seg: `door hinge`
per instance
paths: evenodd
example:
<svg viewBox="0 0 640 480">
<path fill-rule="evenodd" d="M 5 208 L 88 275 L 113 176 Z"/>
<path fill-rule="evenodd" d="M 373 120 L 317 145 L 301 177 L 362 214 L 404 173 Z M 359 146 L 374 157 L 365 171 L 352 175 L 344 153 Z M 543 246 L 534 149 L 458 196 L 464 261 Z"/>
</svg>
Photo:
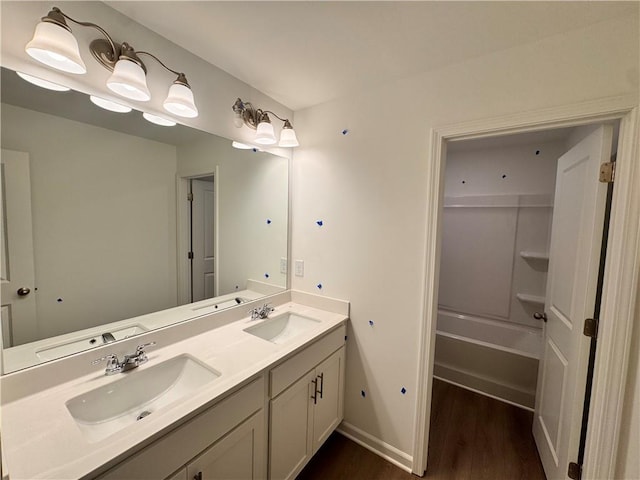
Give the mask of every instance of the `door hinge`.
<svg viewBox="0 0 640 480">
<path fill-rule="evenodd" d="M 598 328 L 598 319 L 586 318 L 584 323 L 583 334 L 588 337 L 593 338 L 597 338 Z"/>
<path fill-rule="evenodd" d="M 187 198 L 187 200 L 192 203 L 194 198 L 193 193 L 188 193 Z"/>
<path fill-rule="evenodd" d="M 577 463 L 573 462 L 569 462 L 568 470 L 567 474 L 570 479 L 575 480 L 580 480 L 581 478 L 582 466 Z"/>
<path fill-rule="evenodd" d="M 599 181 L 603 183 L 613 183 L 615 175 L 615 162 L 609 162 L 601 164 L 599 176 Z"/>
<path fill-rule="evenodd" d="M 189 252 L 188 253 L 188 259 L 193 259 L 194 257 L 194 253 L 195 252 L 191 251 Z"/>
</svg>

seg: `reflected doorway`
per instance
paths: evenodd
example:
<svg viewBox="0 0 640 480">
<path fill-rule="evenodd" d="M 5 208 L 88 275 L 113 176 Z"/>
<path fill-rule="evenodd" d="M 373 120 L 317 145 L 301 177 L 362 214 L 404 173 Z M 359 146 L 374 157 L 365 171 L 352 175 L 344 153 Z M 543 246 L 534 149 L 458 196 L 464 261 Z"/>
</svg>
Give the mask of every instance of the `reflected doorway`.
<svg viewBox="0 0 640 480">
<path fill-rule="evenodd" d="M 190 228 L 190 251 L 189 255 L 191 275 L 191 302 L 195 302 L 216 296 L 215 254 L 216 250 L 216 239 L 215 216 L 216 208 L 214 175 L 189 179 Z"/>
</svg>

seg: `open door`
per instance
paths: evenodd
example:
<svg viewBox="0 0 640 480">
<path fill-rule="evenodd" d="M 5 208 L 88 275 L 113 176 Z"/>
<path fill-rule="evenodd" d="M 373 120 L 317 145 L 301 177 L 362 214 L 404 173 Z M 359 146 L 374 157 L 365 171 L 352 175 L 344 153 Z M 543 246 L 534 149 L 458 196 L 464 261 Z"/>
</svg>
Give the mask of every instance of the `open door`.
<svg viewBox="0 0 640 480">
<path fill-rule="evenodd" d="M 599 182 L 600 165 L 609 161 L 612 142 L 612 127 L 603 125 L 560 158 L 558 164 L 551 238 L 549 272 L 547 283 L 545 310 L 547 321 L 544 327 L 544 348 L 539 370 L 533 428 L 533 433 L 548 480 L 568 478 L 569 463 L 577 461 L 585 395 L 590 339 L 583 334 L 584 321 L 594 315 L 605 212 L 607 184 Z"/>
<path fill-rule="evenodd" d="M 5 348 L 37 340 L 37 330 L 32 223 L 29 155 L 25 153 L 1 149 L 1 197 L 2 201 L 0 222 L 1 228 L 1 299 L 2 343 Z"/>
</svg>

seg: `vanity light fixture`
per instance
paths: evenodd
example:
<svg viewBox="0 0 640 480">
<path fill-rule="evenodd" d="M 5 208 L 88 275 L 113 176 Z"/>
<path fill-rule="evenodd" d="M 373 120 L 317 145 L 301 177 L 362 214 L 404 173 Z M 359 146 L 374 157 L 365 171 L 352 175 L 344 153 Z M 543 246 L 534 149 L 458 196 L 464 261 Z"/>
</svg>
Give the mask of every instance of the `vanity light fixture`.
<svg viewBox="0 0 640 480">
<path fill-rule="evenodd" d="M 148 101 L 151 97 L 146 81 L 147 68 L 140 58 L 140 55 L 146 55 L 154 59 L 163 67 L 178 77 L 169 88 L 167 98 L 162 104 L 168 112 L 181 117 L 192 118 L 199 116 L 191 88 L 184 73 L 171 69 L 153 54 L 143 51 L 135 51 L 131 45 L 125 42 L 118 45 L 102 27 L 93 23 L 77 21 L 54 6 L 36 27 L 33 38 L 25 47 L 26 52 L 36 60 L 50 67 L 69 73 L 84 74 L 87 70 L 79 52 L 78 43 L 66 22 L 68 20 L 83 27 L 91 27 L 99 31 L 104 37 L 93 40 L 88 47 L 96 61 L 109 70 L 113 72 L 107 81 L 107 87 L 118 95 L 137 101 Z"/>
<path fill-rule="evenodd" d="M 132 111 L 132 108 L 104 98 L 90 95 L 91 102 L 100 107 L 107 110 L 118 113 L 128 113 Z"/>
<path fill-rule="evenodd" d="M 272 111 L 265 111 L 255 107 L 249 102 L 243 102 L 239 97 L 232 107 L 235 114 L 234 123 L 236 127 L 241 128 L 244 124 L 257 131 L 254 140 L 258 144 L 267 146 L 276 144 L 276 139 L 273 126 L 269 117 L 270 114 L 282 121 L 283 125 L 278 146 L 283 147 L 297 147 L 299 144 L 294 130 L 289 120 L 280 117 Z"/>
<path fill-rule="evenodd" d="M 55 91 L 69 91 L 70 88 L 44 79 L 20 72 L 16 72 L 16 74 L 26 81 L 34 85 L 47 89 Z"/>
</svg>

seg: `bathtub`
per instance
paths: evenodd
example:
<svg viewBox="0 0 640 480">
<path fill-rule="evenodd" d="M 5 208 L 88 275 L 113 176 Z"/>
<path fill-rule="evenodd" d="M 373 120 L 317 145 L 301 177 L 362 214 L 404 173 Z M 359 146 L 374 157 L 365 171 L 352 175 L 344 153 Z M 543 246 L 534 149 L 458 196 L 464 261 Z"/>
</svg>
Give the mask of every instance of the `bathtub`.
<svg viewBox="0 0 640 480">
<path fill-rule="evenodd" d="M 540 329 L 470 315 L 462 314 L 440 309 L 437 320 L 434 377 L 518 406 L 531 410 L 534 406 L 538 367 L 542 346 L 542 337 Z"/>
</svg>

